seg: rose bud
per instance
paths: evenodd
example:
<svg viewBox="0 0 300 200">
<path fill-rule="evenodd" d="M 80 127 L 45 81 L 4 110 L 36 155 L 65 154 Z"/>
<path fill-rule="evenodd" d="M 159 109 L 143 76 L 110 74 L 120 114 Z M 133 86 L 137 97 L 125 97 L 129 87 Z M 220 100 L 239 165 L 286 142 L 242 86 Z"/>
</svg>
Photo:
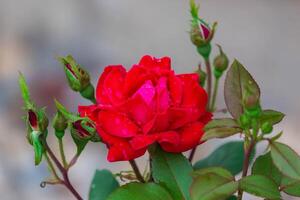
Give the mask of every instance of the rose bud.
<svg viewBox="0 0 300 200">
<path fill-rule="evenodd" d="M 220 52 L 218 56 L 216 56 L 213 63 L 214 65 L 214 74 L 217 79 L 221 77 L 224 71 L 228 68 L 229 62 L 228 58 L 224 52 L 223 51 L 221 46 L 219 45 L 217 45 L 219 49 Z"/>
<path fill-rule="evenodd" d="M 46 137 L 47 135 L 48 118 L 46 116 L 45 111 L 42 107 L 42 109 L 37 109 L 30 97 L 30 95 L 29 90 L 24 77 L 21 73 L 19 79 L 19 83 L 21 90 L 21 91 L 25 106 L 24 107 L 27 113 L 25 117 L 25 119 L 27 127 L 27 138 L 29 143 L 33 146 L 35 154 L 35 165 L 37 165 L 41 162 L 43 153 L 44 152 L 44 148 L 42 144 L 41 137 Z"/>
<path fill-rule="evenodd" d="M 190 6 L 191 10 L 190 10 L 192 18 L 190 37 L 192 42 L 197 48 L 198 53 L 202 55 L 207 60 L 209 56 L 211 51 L 211 47 L 210 42 L 214 36 L 215 30 L 217 23 L 213 23 L 212 27 L 210 27 L 203 19 L 199 18 L 198 13 L 199 8 L 200 7 L 195 4 L 194 0 L 190 0 Z"/>
<path fill-rule="evenodd" d="M 251 118 L 255 118 L 259 117 L 262 111 L 261 109 L 260 102 L 260 97 L 259 93 L 255 93 L 248 91 L 243 98 L 243 102 L 245 110 L 245 114 L 249 116 Z M 248 89 L 249 91 L 249 88 Z"/>
<path fill-rule="evenodd" d="M 202 87 L 206 86 L 205 85 L 206 77 L 206 73 L 202 70 L 201 65 L 199 62 L 198 69 L 194 72 L 198 74 L 199 78 L 199 82 Z"/>
<path fill-rule="evenodd" d="M 65 130 L 68 126 L 67 119 L 58 111 L 55 116 L 53 122 L 53 128 L 55 129 L 55 133 L 56 137 L 60 139 L 63 138 L 65 131 Z"/>
<path fill-rule="evenodd" d="M 74 58 L 70 55 L 69 55 L 65 57 L 60 57 L 58 58 L 61 63 L 62 63 L 68 82 L 69 85 L 73 91 L 78 92 L 85 98 L 86 98 L 94 102 L 95 101 L 94 92 L 94 88 L 90 82 L 90 77 L 89 73 L 78 64 L 76 62 Z"/>
<path fill-rule="evenodd" d="M 79 120 L 72 123 L 71 131 L 71 135 L 77 147 L 77 151 L 76 155 L 79 156 L 85 147 L 89 140 L 91 140 L 94 136 L 96 132 L 96 130 L 93 124 L 90 122 L 86 120 Z"/>
</svg>

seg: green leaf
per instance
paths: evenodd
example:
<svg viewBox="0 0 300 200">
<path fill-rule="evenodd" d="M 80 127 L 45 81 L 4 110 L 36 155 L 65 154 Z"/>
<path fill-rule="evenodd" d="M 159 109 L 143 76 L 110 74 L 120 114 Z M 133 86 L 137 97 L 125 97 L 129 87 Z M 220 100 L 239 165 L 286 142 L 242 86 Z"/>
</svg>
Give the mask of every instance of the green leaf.
<svg viewBox="0 0 300 200">
<path fill-rule="evenodd" d="M 275 166 L 273 163 L 270 152 L 269 152 L 266 154 L 258 157 L 254 163 L 252 169 L 252 174 L 255 175 L 263 175 L 274 181 L 279 187 L 280 185 L 282 177 L 282 176 L 279 171 Z"/>
<path fill-rule="evenodd" d="M 262 124 L 266 122 L 268 122 L 272 124 L 273 125 L 277 124 L 277 123 L 281 122 L 285 115 L 282 113 L 277 111 L 271 110 L 264 110 L 261 115 L 259 119 L 260 119 L 260 123 Z"/>
<path fill-rule="evenodd" d="M 234 178 L 232 174 L 227 170 L 223 168 L 219 167 L 209 167 L 207 168 L 206 168 L 194 171 L 192 174 L 192 177 L 196 177 L 200 175 L 203 175 L 209 173 L 213 173 L 217 175 L 225 178 L 228 179 L 234 180 Z"/>
<path fill-rule="evenodd" d="M 233 195 L 230 197 L 226 199 L 228 200 L 237 200 L 237 197 Z"/>
<path fill-rule="evenodd" d="M 238 183 L 233 181 L 234 180 L 230 179 L 220 176 L 214 173 L 208 173 L 206 174 L 200 175 L 196 178 L 194 180 L 192 185 L 190 189 L 191 195 L 192 200 L 224 200 L 226 199 L 236 192 L 238 188 Z"/>
<path fill-rule="evenodd" d="M 144 184 L 140 183 L 130 183 L 120 187 L 111 194 L 107 199 L 108 200 L 144 200 L 142 199 L 151 200 L 173 200 L 169 193 L 162 187 L 160 185 L 153 183 L 148 183 Z"/>
<path fill-rule="evenodd" d="M 257 158 L 253 165 L 252 170 L 252 174 L 255 175 L 263 175 L 274 181 L 278 187 L 284 187 L 283 192 L 293 196 L 300 196 L 300 181 L 294 180 L 290 178 L 283 176 L 273 163 L 270 152 L 268 152 L 268 153 Z"/>
<path fill-rule="evenodd" d="M 59 112 L 67 119 L 73 122 L 78 120 L 82 119 L 84 119 L 78 116 L 73 114 L 66 109 L 61 103 L 56 100 L 54 100 L 55 102 L 56 107 L 58 111 Z"/>
<path fill-rule="evenodd" d="M 186 200 L 190 200 L 189 189 L 192 182 L 192 177 L 190 176 L 193 169 L 186 157 L 181 154 L 174 154 L 165 152 L 157 145 L 150 149 L 150 153 L 152 157 L 152 170 L 154 181 L 162 185 L 169 191 L 172 196 L 174 200 L 180 200 L 184 199 Z"/>
<path fill-rule="evenodd" d="M 208 167 L 222 167 L 228 170 L 234 175 L 235 175 L 241 172 L 243 167 L 244 153 L 244 145 L 242 141 L 232 141 L 234 142 L 229 142 L 220 146 L 212 153 L 207 157 L 204 159 L 199 161 L 194 164 L 194 169 L 200 169 Z M 255 149 L 251 155 L 250 161 L 251 160 L 252 160 L 255 154 Z"/>
<path fill-rule="evenodd" d="M 229 118 L 226 118 L 222 119 L 215 119 L 209 122 L 205 127 L 205 133 L 202 139 L 203 140 L 208 140 L 214 138 L 223 138 L 228 137 L 237 133 L 243 132 L 242 131 L 242 130 L 238 124 L 234 119 Z"/>
<path fill-rule="evenodd" d="M 300 158 L 298 154 L 288 146 L 284 144 L 276 142 L 272 142 L 271 144 L 270 142 L 271 150 L 271 154 L 273 162 L 280 172 L 286 176 L 291 178 L 294 179 L 300 180 Z"/>
<path fill-rule="evenodd" d="M 30 109 L 32 108 L 32 104 L 30 96 L 30 94 L 25 78 L 22 73 L 19 73 L 19 85 L 21 92 L 22 96 L 26 109 Z"/>
<path fill-rule="evenodd" d="M 31 133 L 31 137 L 33 144 L 34 151 L 35 155 L 35 165 L 39 165 L 40 164 L 42 160 L 43 152 L 44 150 L 39 137 L 40 137 L 41 133 L 42 132 L 36 131 L 32 131 Z"/>
<path fill-rule="evenodd" d="M 283 177 L 282 180 L 281 184 L 284 189 L 283 188 L 283 192 L 292 196 L 295 196 L 300 197 L 300 180 L 294 180 L 290 178 L 286 177 Z"/>
<path fill-rule="evenodd" d="M 243 105 L 243 99 L 249 92 L 250 89 L 251 93 L 259 97 L 260 95 L 260 91 L 259 87 L 248 71 L 243 67 L 243 65 L 236 60 L 234 60 L 234 61 L 227 73 L 225 81 L 224 89 L 225 101 L 228 110 L 235 119 L 239 119 L 244 110 Z"/>
<path fill-rule="evenodd" d="M 89 200 L 106 200 L 109 195 L 116 189 L 119 187 L 119 184 L 112 173 L 108 170 L 96 170 L 90 187 L 89 196 Z"/>
<path fill-rule="evenodd" d="M 253 175 L 242 178 L 240 181 L 240 188 L 244 191 L 248 193 L 252 194 L 256 196 L 263 197 L 269 199 L 275 200 L 276 199 L 281 199 L 280 197 L 280 193 L 276 184 L 271 180 L 264 176 L 260 175 Z"/>
</svg>

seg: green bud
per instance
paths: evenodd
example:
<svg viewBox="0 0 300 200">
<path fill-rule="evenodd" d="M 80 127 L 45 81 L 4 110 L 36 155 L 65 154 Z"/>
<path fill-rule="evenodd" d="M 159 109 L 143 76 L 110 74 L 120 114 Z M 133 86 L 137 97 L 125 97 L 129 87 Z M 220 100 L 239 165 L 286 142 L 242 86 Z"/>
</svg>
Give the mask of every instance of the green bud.
<svg viewBox="0 0 300 200">
<path fill-rule="evenodd" d="M 210 43 L 207 43 L 207 44 L 199 46 L 197 48 L 198 53 L 202 56 L 203 56 L 203 58 L 207 60 L 208 59 L 211 52 L 211 47 Z"/>
<path fill-rule="evenodd" d="M 228 57 L 224 53 L 221 46 L 219 45 L 217 45 L 219 49 L 220 53 L 219 55 L 215 57 L 213 64 L 214 64 L 215 72 L 216 79 L 217 78 L 219 78 L 222 74 L 228 67 L 229 63 Z M 217 70 L 218 73 L 216 73 Z"/>
<path fill-rule="evenodd" d="M 63 138 L 66 127 L 67 129 L 68 124 L 67 119 L 59 112 L 57 112 L 54 118 L 53 123 L 53 128 L 55 129 L 55 133 L 56 137 L 60 139 Z"/>
<path fill-rule="evenodd" d="M 247 109 L 245 109 L 245 114 L 250 118 L 257 118 L 261 115 L 262 111 L 260 105 L 257 105 L 257 106 L 250 109 L 245 108 Z"/>
<path fill-rule="evenodd" d="M 268 134 L 272 132 L 273 128 L 272 124 L 268 122 L 266 122 L 262 124 L 261 129 L 263 134 Z"/>
<path fill-rule="evenodd" d="M 80 92 L 81 95 L 85 98 L 90 100 L 95 103 L 96 103 L 94 89 L 95 88 L 91 85 L 93 84 L 89 84 L 88 86 L 81 91 Z"/>
<path fill-rule="evenodd" d="M 79 92 L 83 91 L 86 87 L 90 85 L 90 76 L 87 71 L 83 69 L 80 65 L 76 63 L 75 59 L 70 55 L 69 55 L 65 57 L 59 57 L 59 61 L 60 61 L 64 68 L 65 73 L 68 81 L 68 83 L 72 90 Z"/>
<path fill-rule="evenodd" d="M 75 137 L 80 140 L 88 140 L 92 138 L 95 135 L 96 131 L 96 130 L 93 124 L 90 122 L 86 120 L 80 120 L 73 122 L 72 125 L 73 132 Z"/>
<path fill-rule="evenodd" d="M 244 114 L 243 113 L 240 117 L 239 121 L 241 126 L 241 127 L 245 129 L 250 127 L 250 120 L 248 116 Z"/>
<path fill-rule="evenodd" d="M 206 86 L 205 85 L 206 77 L 206 73 L 202 70 L 201 65 L 200 63 L 198 66 L 198 69 L 194 72 L 198 74 L 199 78 L 199 82 L 202 87 Z"/>
<path fill-rule="evenodd" d="M 77 147 L 77 155 L 81 155 L 80 154 L 83 150 L 88 142 L 90 140 L 95 136 L 96 130 L 93 124 L 86 120 L 79 120 L 77 121 L 72 123 L 71 131 L 71 135 L 73 139 L 73 140 Z"/>
<path fill-rule="evenodd" d="M 216 79 L 218 79 L 223 75 L 223 71 L 219 71 L 219 70 L 215 68 L 214 71 L 214 75 Z"/>
</svg>

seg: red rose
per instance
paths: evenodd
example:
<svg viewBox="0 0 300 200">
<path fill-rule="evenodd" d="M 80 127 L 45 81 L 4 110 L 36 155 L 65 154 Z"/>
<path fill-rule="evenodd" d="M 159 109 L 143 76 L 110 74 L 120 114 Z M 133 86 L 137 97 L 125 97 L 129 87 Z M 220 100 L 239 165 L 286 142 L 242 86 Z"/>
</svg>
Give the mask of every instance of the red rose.
<svg viewBox="0 0 300 200">
<path fill-rule="evenodd" d="M 187 74 L 175 75 L 170 66 L 170 58 L 166 57 L 159 59 L 154 58 L 150 56 L 144 56 L 138 64 L 133 66 L 127 73 L 124 67 L 119 65 L 106 67 L 98 82 L 96 93 L 97 104 L 89 106 L 79 106 L 79 112 L 81 116 L 87 116 L 95 122 L 99 135 L 108 148 L 108 160 L 113 161 L 130 160 L 143 155 L 146 151 L 148 146 L 156 142 L 167 152 L 183 152 L 193 148 L 201 143 L 201 138 L 203 134 L 203 127 L 211 118 L 211 114 L 206 111 L 207 99 L 206 91 L 198 84 L 198 74 Z"/>
</svg>

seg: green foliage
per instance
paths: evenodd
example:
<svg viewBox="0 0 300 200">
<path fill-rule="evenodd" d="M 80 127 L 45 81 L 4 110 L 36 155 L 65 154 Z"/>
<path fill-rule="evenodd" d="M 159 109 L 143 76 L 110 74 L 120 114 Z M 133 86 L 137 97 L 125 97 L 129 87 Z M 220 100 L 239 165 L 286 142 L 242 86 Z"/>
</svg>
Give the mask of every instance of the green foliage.
<svg viewBox="0 0 300 200">
<path fill-rule="evenodd" d="M 236 60 L 234 60 L 234 61 L 227 73 L 224 87 L 225 102 L 229 111 L 234 118 L 237 119 L 244 113 L 244 106 L 243 102 L 244 100 L 248 100 L 249 96 L 248 98 L 249 93 L 253 96 L 255 96 L 258 100 L 260 96 L 260 91 L 259 87 L 253 78 L 250 74 L 243 66 L 243 65 Z"/>
<path fill-rule="evenodd" d="M 189 188 L 192 182 L 191 171 L 192 173 L 192 167 L 188 160 L 181 154 L 174 154 L 165 152 L 157 145 L 151 149 L 150 153 L 152 157 L 152 174 L 155 181 L 166 188 L 170 193 L 174 200 L 183 200 L 181 199 L 189 200 L 191 199 L 189 193 Z"/>
<path fill-rule="evenodd" d="M 280 193 L 276 184 L 270 179 L 264 176 L 260 175 L 253 175 L 242 178 L 239 182 L 240 182 L 240 188 L 244 191 L 251 194 L 269 199 L 275 200 L 280 199 Z"/>
<path fill-rule="evenodd" d="M 273 125 L 277 124 L 277 123 L 281 122 L 285 115 L 282 113 L 277 111 L 271 110 L 263 110 L 259 119 L 261 124 L 266 123 L 264 122 L 268 122 L 272 124 Z"/>
<path fill-rule="evenodd" d="M 221 119 L 215 119 L 209 122 L 205 127 L 205 133 L 202 139 L 203 140 L 208 140 L 214 138 L 225 138 L 233 135 L 237 133 L 241 133 L 242 131 L 241 127 L 239 125 L 234 119 L 228 118 L 225 118 Z"/>
<path fill-rule="evenodd" d="M 279 171 L 274 165 L 272 160 L 270 152 L 266 154 L 258 157 L 255 161 L 252 168 L 252 174 L 255 175 L 263 175 L 267 177 L 272 180 L 279 186 L 281 182 L 282 176 Z"/>
<path fill-rule="evenodd" d="M 288 146 L 284 144 L 276 142 L 272 142 L 271 144 L 270 142 L 271 149 L 271 153 L 272 159 L 275 165 L 281 173 L 290 178 L 300 180 L 300 158 L 298 154 Z"/>
<path fill-rule="evenodd" d="M 164 188 L 157 184 L 153 183 L 141 184 L 143 183 L 130 183 L 120 187 L 111 194 L 106 200 L 141 200 L 145 199 L 150 200 L 174 200 L 171 196 Z"/>
<path fill-rule="evenodd" d="M 116 189 L 119 187 L 119 184 L 112 173 L 108 170 L 96 170 L 92 182 L 90 186 L 89 196 L 89 200 L 106 200 L 109 195 Z"/>
<path fill-rule="evenodd" d="M 228 171 L 225 175 L 223 170 L 218 170 L 218 172 L 216 173 L 210 172 L 206 173 L 202 173 L 194 179 L 190 190 L 192 200 L 224 200 L 231 196 L 231 195 L 237 191 L 238 187 L 238 183 L 234 181 L 234 177 L 232 175 L 228 177 Z"/>
<path fill-rule="evenodd" d="M 194 165 L 194 169 L 200 169 L 208 167 L 222 167 L 228 170 L 233 174 L 235 175 L 241 172 L 243 167 L 244 153 L 244 145 L 242 141 L 235 141 L 233 142 L 229 142 L 220 146 L 212 153 L 206 158 L 195 163 Z M 254 150 L 252 154 L 250 160 L 252 160 L 254 156 L 255 152 Z"/>
</svg>

